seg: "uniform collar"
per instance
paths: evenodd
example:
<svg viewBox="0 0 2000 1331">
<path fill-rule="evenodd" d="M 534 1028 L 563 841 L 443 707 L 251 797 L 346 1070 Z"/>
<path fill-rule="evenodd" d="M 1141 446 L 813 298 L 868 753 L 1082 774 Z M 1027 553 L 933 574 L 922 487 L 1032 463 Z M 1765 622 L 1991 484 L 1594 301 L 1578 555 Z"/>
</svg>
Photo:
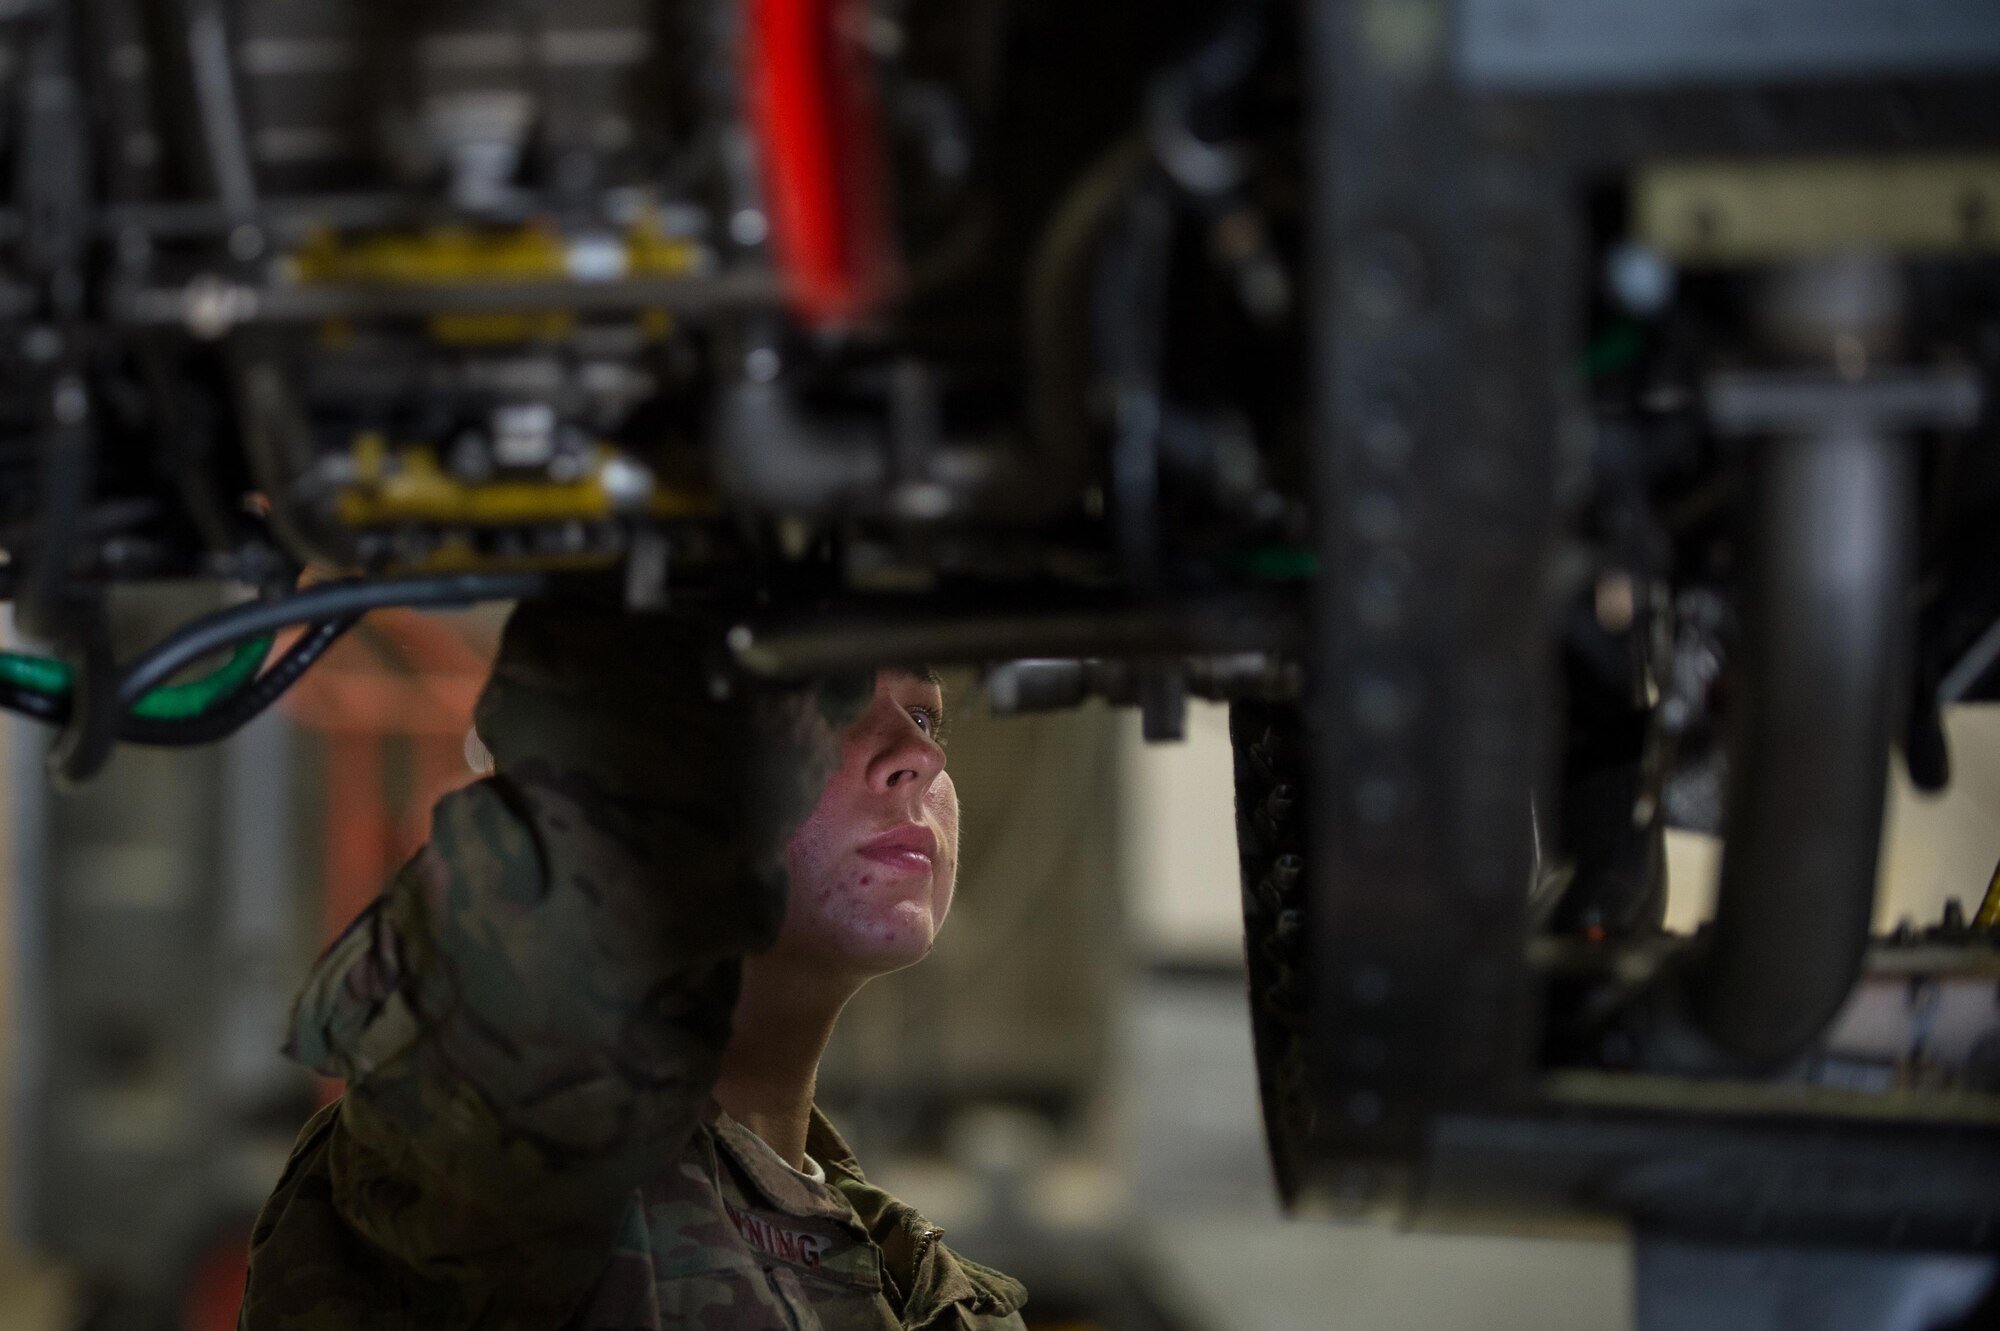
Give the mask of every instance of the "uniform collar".
<svg viewBox="0 0 2000 1331">
<path fill-rule="evenodd" d="M 807 1153 L 829 1169 L 836 1166 L 854 1178 L 862 1178 L 862 1173 L 852 1150 L 820 1109 L 815 1104 L 811 1109 L 807 1141 Z"/>
<path fill-rule="evenodd" d="M 835 1163 L 822 1157 L 809 1136 L 808 1151 L 828 1169 L 828 1183 L 817 1183 L 794 1169 L 752 1131 L 715 1106 L 710 1120 L 717 1140 L 747 1180 L 769 1205 L 794 1217 L 838 1220 L 852 1227 L 857 1221 L 849 1205 L 832 1185 Z M 851 1152 L 846 1152 L 847 1161 L 852 1161 Z"/>
<path fill-rule="evenodd" d="M 1026 1301 L 1026 1289 L 1011 1278 L 958 1257 L 942 1243 L 943 1230 L 865 1178 L 851 1150 L 833 1126 L 815 1106 L 809 1131 L 807 1151 L 826 1168 L 829 1182 L 841 1194 L 882 1253 L 884 1273 L 901 1299 L 905 1326 L 926 1327 L 955 1304 L 1003 1315 L 1017 1311 Z"/>
<path fill-rule="evenodd" d="M 789 1166 L 768 1144 L 711 1102 L 710 1120 L 717 1142 L 768 1204 L 795 1217 L 835 1219 L 871 1240 L 882 1255 L 882 1273 L 894 1287 L 906 1326 L 924 1327 L 956 1303 L 1003 1315 L 1017 1311 L 1027 1298 L 1024 1288 L 1011 1278 L 957 1257 L 941 1244 L 943 1231 L 866 1179 L 850 1147 L 816 1106 L 811 1112 L 806 1151 L 826 1169 L 827 1184 L 817 1184 Z"/>
</svg>

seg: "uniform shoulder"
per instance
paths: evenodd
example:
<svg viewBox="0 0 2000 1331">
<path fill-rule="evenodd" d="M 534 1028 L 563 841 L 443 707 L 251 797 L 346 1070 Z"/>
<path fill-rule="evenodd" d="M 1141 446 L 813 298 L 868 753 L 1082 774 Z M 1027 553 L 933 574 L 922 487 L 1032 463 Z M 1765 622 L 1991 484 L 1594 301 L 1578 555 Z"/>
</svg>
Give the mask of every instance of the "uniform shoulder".
<svg viewBox="0 0 2000 1331">
<path fill-rule="evenodd" d="M 1005 1315 L 1017 1312 L 1026 1304 L 1028 1296 L 1025 1286 L 1019 1281 L 999 1271 L 968 1259 L 954 1250 L 949 1254 L 960 1268 L 975 1292 L 975 1298 L 970 1301 L 976 1311 Z"/>
</svg>

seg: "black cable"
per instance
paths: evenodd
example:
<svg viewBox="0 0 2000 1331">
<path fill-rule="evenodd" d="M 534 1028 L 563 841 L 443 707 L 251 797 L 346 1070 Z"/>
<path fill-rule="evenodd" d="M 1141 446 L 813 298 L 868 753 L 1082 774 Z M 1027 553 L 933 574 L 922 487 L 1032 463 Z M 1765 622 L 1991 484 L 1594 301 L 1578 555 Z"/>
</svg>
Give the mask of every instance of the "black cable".
<svg viewBox="0 0 2000 1331">
<path fill-rule="evenodd" d="M 462 574 L 391 580 L 350 579 L 323 584 L 281 599 L 252 602 L 210 614 L 183 627 L 136 660 L 125 672 L 118 689 L 119 704 L 128 710 L 141 697 L 199 659 L 232 646 L 242 639 L 302 624 L 359 616 L 376 609 L 396 607 L 439 609 L 531 597 L 543 591 L 550 581 L 545 573 Z"/>
<path fill-rule="evenodd" d="M 116 735 L 119 741 L 155 747 L 191 747 L 227 739 L 269 709 L 360 619 L 356 616 L 314 624 L 280 659 L 236 693 L 195 718 L 163 719 L 126 715 Z M 71 699 L 12 684 L 0 684 L 0 708 L 48 725 L 63 726 L 72 714 Z"/>
<path fill-rule="evenodd" d="M 197 717 L 172 720 L 159 720 L 128 715 L 118 737 L 123 741 L 154 747 L 192 747 L 222 740 L 234 735 L 274 705 L 360 619 L 359 615 L 315 623 L 279 660 L 234 695 Z"/>
<path fill-rule="evenodd" d="M 65 724 L 69 718 L 70 708 L 67 695 L 54 695 L 8 682 L 0 684 L 0 708 L 46 724 L 58 726 Z"/>
<path fill-rule="evenodd" d="M 119 726 L 127 710 L 116 695 L 119 668 L 100 609 L 81 640 L 62 654 L 72 662 L 73 678 L 70 694 L 70 717 L 45 756 L 44 768 L 58 790 L 73 791 L 104 767 L 115 748 Z"/>
<path fill-rule="evenodd" d="M 348 579 L 318 586 L 277 600 L 251 602 L 214 613 L 184 626 L 136 660 L 119 681 L 114 702 L 120 716 L 111 737 L 154 746 L 183 747 L 226 737 L 272 705 L 355 621 L 371 610 L 395 607 L 440 609 L 531 597 L 547 589 L 549 576 L 538 573 L 462 574 L 391 580 Z M 199 659 L 252 637 L 305 623 L 316 626 L 277 663 L 235 697 L 199 717 L 170 722 L 136 717 L 130 713 L 136 701 Z M 37 720 L 66 726 L 72 712 L 71 700 L 32 696 L 15 686 L 0 686 L 0 706 Z M 87 754 L 59 741 L 64 763 L 58 777 L 69 784 L 89 779 L 109 757 L 108 743 Z"/>
</svg>

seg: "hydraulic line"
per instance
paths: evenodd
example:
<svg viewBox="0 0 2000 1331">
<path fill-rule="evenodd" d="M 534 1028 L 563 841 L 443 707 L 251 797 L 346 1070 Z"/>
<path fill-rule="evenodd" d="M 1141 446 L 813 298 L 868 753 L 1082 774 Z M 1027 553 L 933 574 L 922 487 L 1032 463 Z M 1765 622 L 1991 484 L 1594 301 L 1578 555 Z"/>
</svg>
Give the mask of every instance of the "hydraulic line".
<svg viewBox="0 0 2000 1331">
<path fill-rule="evenodd" d="M 178 684 L 163 685 L 136 701 L 131 711 L 137 716 L 164 721 L 200 716 L 221 700 L 234 694 L 255 676 L 269 654 L 274 638 L 267 634 L 239 643 L 229 660 L 207 675 Z M 74 672 L 67 662 L 45 657 L 7 652 L 0 654 L 0 681 L 23 690 L 58 696 L 65 706 L 74 684 Z"/>
<path fill-rule="evenodd" d="M 537 573 L 460 574 L 389 580 L 348 579 L 322 584 L 284 598 L 248 603 L 215 612 L 180 629 L 135 661 L 122 676 L 117 697 L 126 708 L 196 660 L 248 638 L 300 624 L 362 615 L 374 610 L 394 607 L 428 609 L 461 608 L 484 602 L 521 599 L 537 595 L 548 586 L 548 575 Z"/>
<path fill-rule="evenodd" d="M 66 701 L 0 677 L 0 705 L 40 720 L 64 725 L 50 758 L 51 775 L 65 784 L 81 783 L 103 768 L 115 740 L 175 746 L 222 738 L 270 706 L 347 627 L 371 610 L 395 607 L 441 609 L 536 596 L 548 587 L 549 576 L 538 573 L 460 574 L 389 580 L 348 579 L 317 586 L 277 600 L 252 602 L 218 611 L 183 627 L 143 655 L 120 675 L 108 657 L 74 679 Z M 231 669 L 257 645 L 253 640 L 302 623 L 317 626 L 264 677 L 190 715 L 185 711 L 186 694 L 172 698 L 181 716 L 136 715 L 138 704 L 191 664 L 218 651 L 232 650 Z"/>
<path fill-rule="evenodd" d="M 119 741 L 157 747 L 190 747 L 226 739 L 274 705 L 335 642 L 358 622 L 358 616 L 316 623 L 276 662 L 255 680 L 240 681 L 232 693 L 216 695 L 204 709 L 168 716 L 135 711 L 121 719 L 116 736 Z M 48 725 L 63 726 L 69 722 L 73 710 L 69 695 L 28 686 L 10 678 L 0 678 L 0 708 Z M 267 635 L 244 645 L 242 656 L 255 647 L 259 661 L 268 650 L 271 638 Z"/>
<path fill-rule="evenodd" d="M 71 710 L 67 695 L 59 695 L 9 681 L 0 681 L 0 708 L 42 723 L 59 726 L 67 722 Z"/>
<path fill-rule="evenodd" d="M 1891 733 L 1893 686 L 1915 541 L 1915 449 L 1909 439 L 1864 427 L 1761 442 L 1753 464 L 1754 512 L 1744 667 L 1738 682 L 1724 855 L 1711 945 L 1697 980 L 1694 1005 L 1701 1024 L 1721 1048 L 1765 1067 L 1780 1064 L 1818 1034 L 1846 999 L 1861 965 L 1869 934 Z"/>
<path fill-rule="evenodd" d="M 1950 423 L 1961 410 L 1948 386 L 1890 373 L 1904 341 L 1904 277 L 1895 265 L 1866 255 L 1793 264 L 1769 274 L 1755 310 L 1774 369 L 1710 384 L 1708 410 L 1720 428 L 1749 440 L 1742 652 L 1730 699 L 1729 776 L 1722 861 L 1713 928 L 1692 978 L 1692 1013 L 1714 1046 L 1761 1070 L 1781 1066 L 1817 1037 L 1845 1003 L 1862 966 L 1873 914 L 1880 836 L 1903 650 L 1911 635 L 1907 599 L 1917 565 L 1919 431 Z M 1861 376 L 1822 364 L 1829 348 L 1846 347 L 1872 368 Z"/>
<path fill-rule="evenodd" d="M 274 705 L 326 652 L 360 620 L 358 615 L 316 623 L 268 670 L 234 694 L 202 714 L 172 721 L 159 721 L 136 716 L 127 719 L 119 734 L 122 741 L 156 747 L 192 747 L 225 739 L 238 732 Z"/>
</svg>

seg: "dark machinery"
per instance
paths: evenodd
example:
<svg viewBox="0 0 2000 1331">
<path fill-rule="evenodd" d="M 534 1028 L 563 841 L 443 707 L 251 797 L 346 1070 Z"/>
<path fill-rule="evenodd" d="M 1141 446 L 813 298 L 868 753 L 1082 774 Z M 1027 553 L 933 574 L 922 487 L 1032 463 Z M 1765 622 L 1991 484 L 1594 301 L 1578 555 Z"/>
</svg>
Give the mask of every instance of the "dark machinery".
<svg viewBox="0 0 2000 1331">
<path fill-rule="evenodd" d="M 1099 694 L 1142 707 L 1150 736 L 1172 738 L 1190 694 L 1232 701 L 1253 1015 L 1278 1187 L 1299 1207 L 1474 1224 L 1590 1212 L 1638 1225 L 1645 1315 L 1716 1325 L 1680 1297 L 1723 1245 L 1924 1253 L 1965 1265 L 1968 1308 L 2000 1243 L 2000 960 L 1992 908 L 1899 938 L 1869 937 L 1885 772 L 1894 750 L 1924 788 L 1949 780 L 1940 708 L 1993 695 L 1999 651 L 2000 13 L 1982 0 L 1700 0 L 1646 7 L 1578 0 L 1050 1 L 743 0 L 276 4 L 270 0 L 18 0 L 0 7 L 11 206 L 0 218 L 0 545 L 18 621 L 50 654 L 3 663 L 0 703 L 60 728 L 49 765 L 58 782 L 87 780 L 116 743 L 203 743 L 244 724 L 369 607 L 541 596 L 611 580 L 636 614 L 700 601 L 734 617 L 718 669 L 794 675 L 883 658 L 993 666 L 995 699 L 1022 710 Z M 112 583 L 224 578 L 259 594 L 140 652 L 110 637 L 102 601 Z M 1660 932 L 1667 823 L 1726 836 L 1718 912 L 1695 939 Z M 270 666 L 266 634 L 311 626 Z M 234 648 L 205 679 L 176 676 Z"/>
</svg>

